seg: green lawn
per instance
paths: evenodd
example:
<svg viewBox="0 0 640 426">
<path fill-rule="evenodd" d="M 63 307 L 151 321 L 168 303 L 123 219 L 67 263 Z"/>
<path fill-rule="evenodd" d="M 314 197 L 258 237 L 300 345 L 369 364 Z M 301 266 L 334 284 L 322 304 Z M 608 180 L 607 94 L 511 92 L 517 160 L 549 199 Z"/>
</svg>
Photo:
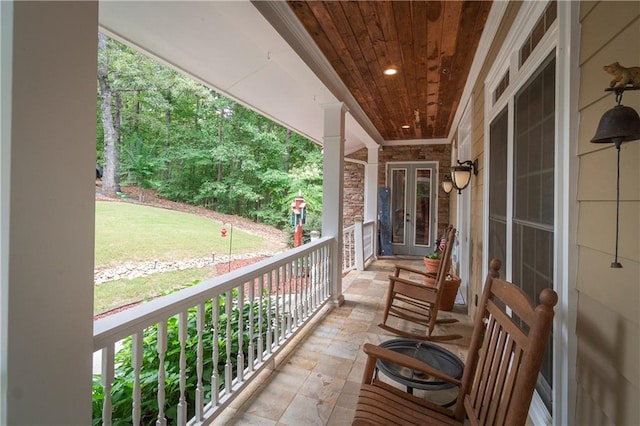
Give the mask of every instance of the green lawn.
<svg viewBox="0 0 640 426">
<path fill-rule="evenodd" d="M 227 237 L 223 238 L 220 232 L 222 223 L 193 214 L 122 202 L 96 201 L 96 222 L 95 267 L 114 266 L 125 261 L 170 260 L 209 256 L 213 253 L 220 255 L 229 254 L 230 236 L 230 227 L 227 227 Z M 266 249 L 268 244 L 263 238 L 234 229 L 231 251 L 235 254 L 260 251 Z"/>
<path fill-rule="evenodd" d="M 96 315 L 131 303 L 148 300 L 173 291 L 183 287 L 187 286 L 195 280 L 204 281 L 215 276 L 215 266 L 198 269 L 191 269 L 179 271 L 173 271 L 146 276 L 133 279 L 121 279 L 98 284 L 94 286 L 94 315 Z"/>
<path fill-rule="evenodd" d="M 220 232 L 223 223 L 193 214 L 122 202 L 96 201 L 95 268 L 114 266 L 128 261 L 173 260 L 210 256 L 213 252 L 217 255 L 228 255 L 231 240 L 231 226 L 227 226 L 227 236 L 223 238 Z M 94 315 L 132 303 L 151 299 L 181 288 L 196 280 L 203 281 L 215 276 L 215 266 L 205 268 L 166 272 L 133 279 L 122 279 L 94 285 Z M 269 242 L 260 237 L 234 229 L 231 254 L 254 252 L 268 249 Z"/>
</svg>

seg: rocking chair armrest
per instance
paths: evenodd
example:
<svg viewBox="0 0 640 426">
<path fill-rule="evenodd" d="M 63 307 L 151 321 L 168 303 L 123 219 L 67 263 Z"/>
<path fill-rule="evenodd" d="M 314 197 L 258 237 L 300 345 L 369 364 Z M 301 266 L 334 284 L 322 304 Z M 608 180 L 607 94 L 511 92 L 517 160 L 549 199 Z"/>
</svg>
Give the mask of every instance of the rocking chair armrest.
<svg viewBox="0 0 640 426">
<path fill-rule="evenodd" d="M 395 352 L 385 348 L 368 343 L 365 343 L 363 347 L 364 352 L 371 358 L 378 359 L 388 362 L 426 374 L 447 382 L 456 386 L 461 386 L 461 381 L 443 373 L 442 372 L 419 360 L 398 352 Z"/>
<path fill-rule="evenodd" d="M 426 272 L 423 270 L 416 269 L 412 267 L 405 265 L 400 264 L 396 264 L 395 266 L 396 270 L 396 274 L 398 271 L 403 270 L 412 273 L 419 274 L 425 276 L 435 275 L 436 274 L 431 274 Z"/>
<path fill-rule="evenodd" d="M 424 283 L 410 280 L 402 277 L 390 276 L 389 275 L 389 280 L 392 282 L 400 282 L 406 285 L 417 287 L 421 289 L 424 289 L 431 290 L 435 293 L 437 292 L 437 288 L 432 286 L 426 285 Z"/>
</svg>

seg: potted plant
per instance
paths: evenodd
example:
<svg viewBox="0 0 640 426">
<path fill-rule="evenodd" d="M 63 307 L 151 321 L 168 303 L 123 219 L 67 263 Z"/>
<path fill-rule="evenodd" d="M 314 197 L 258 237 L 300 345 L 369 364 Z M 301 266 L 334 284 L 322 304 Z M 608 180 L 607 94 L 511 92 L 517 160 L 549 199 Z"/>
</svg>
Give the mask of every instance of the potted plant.
<svg viewBox="0 0 640 426">
<path fill-rule="evenodd" d="M 435 249 L 431 254 L 424 256 L 424 262 L 427 273 L 437 274 L 442 256 L 444 248 L 445 236 L 435 241 Z"/>
<path fill-rule="evenodd" d="M 438 271 L 440 263 L 442 257 L 442 253 L 437 250 L 432 253 L 424 257 L 424 262 L 427 273 L 431 273 L 436 274 Z"/>
</svg>

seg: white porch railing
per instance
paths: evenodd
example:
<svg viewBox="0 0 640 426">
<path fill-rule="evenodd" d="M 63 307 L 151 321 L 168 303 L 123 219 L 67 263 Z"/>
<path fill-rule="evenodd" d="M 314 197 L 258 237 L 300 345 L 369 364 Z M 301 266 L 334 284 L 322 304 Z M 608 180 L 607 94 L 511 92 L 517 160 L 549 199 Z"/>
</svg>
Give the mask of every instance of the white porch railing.
<svg viewBox="0 0 640 426">
<path fill-rule="evenodd" d="M 330 297 L 330 250 L 332 238 L 326 237 L 244 268 L 94 322 L 94 352 L 102 351 L 101 373 L 94 382 L 94 413 L 101 411 L 101 418 L 95 419 L 105 425 L 149 423 L 155 419 L 160 426 L 169 422 L 181 425 L 209 424 L 283 347 Z M 152 402 L 143 396 L 154 395 Z"/>
<path fill-rule="evenodd" d="M 354 269 L 363 270 L 366 263 L 374 259 L 375 255 L 375 244 L 376 240 L 375 225 L 374 221 L 363 223 L 361 217 L 356 217 L 354 225 L 344 228 L 343 233 L 343 272 L 347 272 Z"/>
</svg>

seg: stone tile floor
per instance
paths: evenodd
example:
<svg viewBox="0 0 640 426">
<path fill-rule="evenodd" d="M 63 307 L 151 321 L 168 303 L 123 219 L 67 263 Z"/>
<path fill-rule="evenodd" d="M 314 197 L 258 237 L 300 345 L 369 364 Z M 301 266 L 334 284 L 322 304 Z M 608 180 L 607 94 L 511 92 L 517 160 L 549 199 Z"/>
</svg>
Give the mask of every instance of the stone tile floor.
<svg viewBox="0 0 640 426">
<path fill-rule="evenodd" d="M 388 275 L 392 273 L 394 264 L 400 263 L 422 268 L 422 260 L 388 258 L 375 261 L 364 271 L 351 271 L 343 280 L 344 304 L 339 307 L 327 306 L 297 335 L 287 351 L 277 356 L 271 367 L 261 372 L 255 381 L 246 389 L 223 411 L 213 424 L 223 425 L 351 425 L 366 356 L 362 350 L 362 345 L 367 342 L 375 344 L 398 337 L 376 326 L 381 322 L 385 295 L 388 284 Z M 464 338 L 440 344 L 464 360 L 472 327 L 471 321 L 466 314 L 466 306 L 456 305 L 451 312 L 439 311 L 439 318 L 453 317 L 459 319 L 458 323 L 437 326 L 434 334 L 460 334 Z M 424 332 L 411 324 L 394 319 L 394 326 L 415 332 Z M 438 392 L 437 397 L 450 399 L 452 391 Z"/>
</svg>

